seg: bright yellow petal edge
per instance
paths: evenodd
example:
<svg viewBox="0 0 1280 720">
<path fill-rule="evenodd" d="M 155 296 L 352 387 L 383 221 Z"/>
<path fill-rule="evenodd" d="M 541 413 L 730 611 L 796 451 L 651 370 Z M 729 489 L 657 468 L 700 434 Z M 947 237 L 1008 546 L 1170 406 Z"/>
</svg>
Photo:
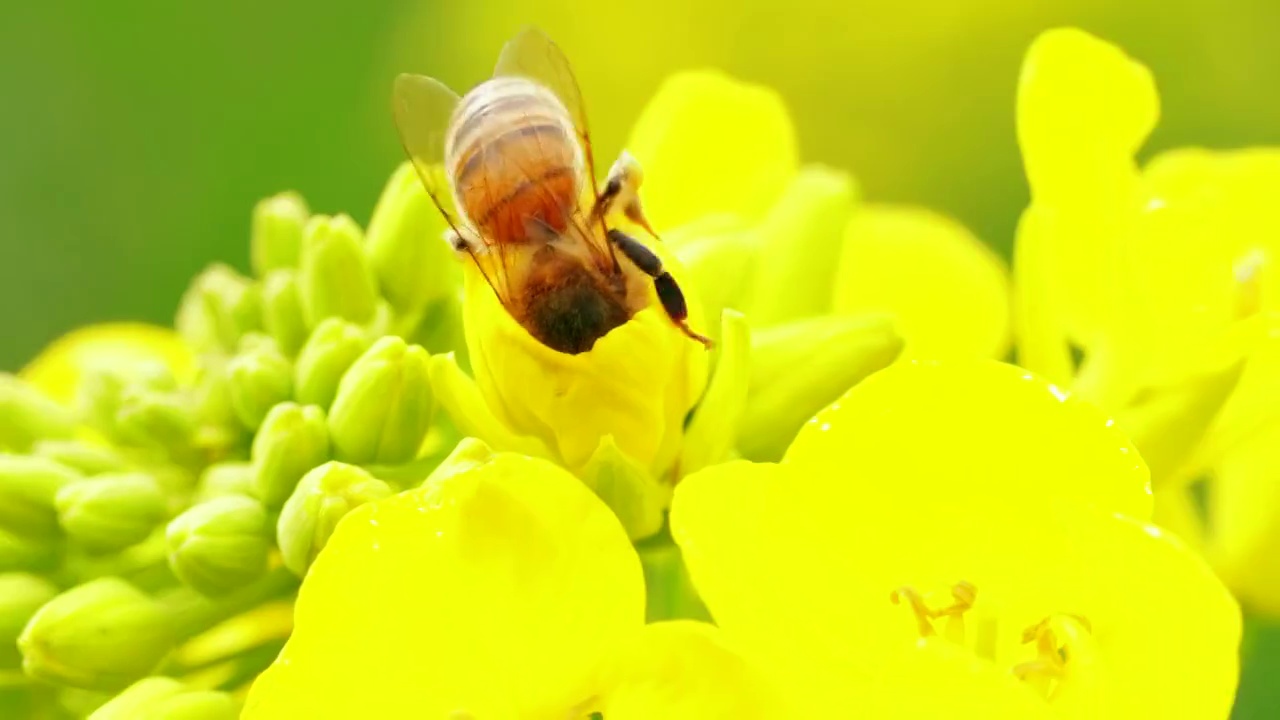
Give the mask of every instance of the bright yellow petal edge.
<svg viewBox="0 0 1280 720">
<path fill-rule="evenodd" d="M 1123 437 L 1019 369 L 997 363 L 949 365 L 909 363 L 888 368 L 854 389 L 804 429 L 782 465 L 732 463 L 693 473 L 677 487 L 671 513 L 672 532 L 685 555 L 694 582 L 727 638 L 777 680 L 793 706 L 792 713 L 871 712 L 874 717 L 908 717 L 968 707 L 987 708 L 993 717 L 1131 717 L 1156 709 L 1159 717 L 1224 718 L 1237 686 L 1240 613 L 1235 602 L 1202 561 L 1169 534 L 1111 509 L 1126 507 L 1142 515 L 1145 482 Z M 973 583 L 978 597 L 956 642 L 944 620 L 934 621 L 947 646 L 924 657 L 915 650 L 922 635 L 910 609 L 890 602 L 890 593 L 912 585 L 935 603 L 960 581 Z M 1035 643 L 1023 644 L 1021 635 L 1044 623 L 1039 634 L 1069 657 L 1062 680 L 1044 681 Z M 1030 672 L 1027 682 L 996 681 L 996 674 Z M 1098 482 L 1069 484 L 1072 475 Z M 1118 495 L 1107 483 L 1131 488 Z"/>
</svg>

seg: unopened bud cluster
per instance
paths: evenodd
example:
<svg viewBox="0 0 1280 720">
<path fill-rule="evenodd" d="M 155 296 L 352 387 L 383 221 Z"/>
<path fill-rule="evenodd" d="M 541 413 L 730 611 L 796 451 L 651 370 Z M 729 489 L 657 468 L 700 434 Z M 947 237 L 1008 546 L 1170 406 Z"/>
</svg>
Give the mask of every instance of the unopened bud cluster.
<svg viewBox="0 0 1280 720">
<path fill-rule="evenodd" d="M 197 276 L 180 302 L 172 342 L 185 360 L 171 363 L 159 354 L 120 355 L 99 347 L 69 375 L 63 398 L 22 376 L 0 375 L 0 675 L 15 689 L 0 694 L 0 717 L 23 716 L 47 704 L 58 717 L 231 719 L 239 715 L 239 690 L 272 658 L 288 627 L 255 626 L 241 614 L 290 597 L 341 518 L 352 508 L 421 481 L 450 448 L 438 440 L 454 432 L 436 409 L 428 368 L 432 353 L 462 335 L 457 323 L 456 265 L 414 198 L 402 195 L 423 192 L 403 172 L 394 178 L 367 234 L 350 217 L 314 215 L 297 194 L 286 193 L 261 201 L 252 213 L 250 276 L 218 263 Z M 220 646 L 218 624 L 247 623 L 236 643 Z"/>
</svg>

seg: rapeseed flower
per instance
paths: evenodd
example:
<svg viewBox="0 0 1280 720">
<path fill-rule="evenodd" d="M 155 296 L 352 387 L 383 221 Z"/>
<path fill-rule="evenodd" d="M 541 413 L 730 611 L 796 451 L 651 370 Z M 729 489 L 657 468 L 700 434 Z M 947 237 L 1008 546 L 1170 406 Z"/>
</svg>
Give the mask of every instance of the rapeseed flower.
<svg viewBox="0 0 1280 720">
<path fill-rule="evenodd" d="M 1226 718 L 1234 698 L 1241 619 L 1236 603 L 1206 565 L 1177 538 L 1148 523 L 1151 501 L 1146 467 L 1129 441 L 1092 408 L 1020 368 L 992 362 L 946 363 L 913 362 L 883 369 L 808 422 L 779 464 L 726 463 L 686 477 L 675 492 L 670 523 L 698 590 L 727 639 L 771 678 L 789 703 L 783 717 L 1145 717 Z"/>
<path fill-rule="evenodd" d="M 1273 267 L 1280 221 L 1266 193 L 1280 186 L 1280 154 L 1268 147 L 1221 151 L 1187 147 L 1160 153 L 1140 169 L 1134 157 L 1158 121 L 1158 93 L 1150 71 L 1112 45 L 1072 28 L 1041 35 L 1027 55 L 1019 91 L 1018 132 L 1033 198 L 1022 219 L 1015 254 L 1019 318 L 1018 361 L 1107 409 L 1134 439 L 1152 467 L 1159 519 L 1199 546 L 1244 602 L 1270 612 L 1280 612 L 1280 566 L 1274 562 L 1280 527 L 1280 501 L 1271 490 L 1280 460 L 1274 449 L 1280 418 L 1274 409 L 1278 330 Z"/>
</svg>

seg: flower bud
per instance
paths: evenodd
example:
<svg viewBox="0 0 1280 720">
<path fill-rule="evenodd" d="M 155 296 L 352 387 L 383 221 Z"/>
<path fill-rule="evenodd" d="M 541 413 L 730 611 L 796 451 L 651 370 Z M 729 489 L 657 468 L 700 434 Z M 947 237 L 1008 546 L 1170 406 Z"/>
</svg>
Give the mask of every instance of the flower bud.
<svg viewBox="0 0 1280 720">
<path fill-rule="evenodd" d="M 60 544 L 20 536 L 0 527 L 0 572 L 29 571 L 37 572 L 50 570 L 57 565 L 60 557 Z"/>
<path fill-rule="evenodd" d="M 495 455 L 495 450 L 483 441 L 472 437 L 466 437 L 461 440 L 450 453 L 428 476 L 421 484 L 422 488 L 434 483 L 442 482 L 455 475 L 469 471 L 490 461 Z"/>
<path fill-rule="evenodd" d="M 376 206 L 369 224 L 367 243 L 370 261 L 383 295 L 402 313 L 415 313 L 431 302 L 455 291 L 460 280 L 457 264 L 446 244 L 438 241 L 447 226 L 425 190 L 411 162 L 403 162 L 391 177 Z"/>
<path fill-rule="evenodd" d="M 679 470 L 681 475 L 686 475 L 706 466 L 729 459 L 735 445 L 738 425 L 744 413 L 748 396 L 751 370 L 750 352 L 751 340 L 747 320 L 742 314 L 732 310 L 725 310 L 722 317 L 718 360 L 706 391 L 700 401 L 686 430 Z"/>
<path fill-rule="evenodd" d="M 190 406 L 198 424 L 193 442 L 210 457 L 223 457 L 230 450 L 241 445 L 247 433 L 235 410 L 231 397 L 230 381 L 227 371 L 228 361 L 220 356 L 204 356 L 202 360 L 190 391 Z"/>
<path fill-rule="evenodd" d="M 676 464 L 683 441 L 685 419 L 705 389 L 708 357 L 705 347 L 682 333 L 660 307 L 648 306 L 598 340 L 590 350 L 576 354 L 559 353 L 540 343 L 506 311 L 473 264 L 464 266 L 466 296 L 463 306 L 465 331 L 475 383 L 493 414 L 516 435 L 534 436 L 551 449 L 551 457 L 576 474 L 591 457 L 603 437 L 610 434 L 625 453 L 659 477 L 666 477 Z M 684 287 L 693 328 L 703 329 L 695 288 Z M 662 260 L 683 287 L 686 276 L 672 257 Z M 659 243 L 651 248 L 660 254 L 665 252 Z"/>
<path fill-rule="evenodd" d="M 35 441 L 47 438 L 63 438 L 71 436 L 74 431 L 74 418 L 69 411 L 25 381 L 8 373 L 0 373 L 0 450 L 27 451 Z"/>
<path fill-rule="evenodd" d="M 284 354 L 291 357 L 295 355 L 307 339 L 308 331 L 303 315 L 298 287 L 296 270 L 276 270 L 267 275 L 263 282 L 263 320 L 264 328 L 278 344 Z"/>
<path fill-rule="evenodd" d="M 125 444 L 161 449 L 173 457 L 182 457 L 190 448 L 196 432 L 196 421 L 193 411 L 184 397 L 175 392 L 159 392 L 139 387 L 126 387 L 121 393 L 114 423 L 116 437 Z"/>
<path fill-rule="evenodd" d="M 375 282 L 362 247 L 361 230 L 352 219 L 344 215 L 333 217 L 318 215 L 311 218 L 304 231 L 299 278 L 299 288 L 304 316 L 309 326 L 314 327 L 323 319 L 336 316 L 358 323 L 365 323 L 373 318 L 377 297 Z"/>
<path fill-rule="evenodd" d="M 153 676 L 138 681 L 95 711 L 87 720 L 234 720 L 238 717 L 239 709 L 233 697 L 226 692 L 191 689 L 173 678 Z"/>
<path fill-rule="evenodd" d="M 368 347 L 368 339 L 359 326 L 337 318 L 328 318 L 317 326 L 299 352 L 294 369 L 294 390 L 296 399 L 301 403 L 317 405 L 323 408 L 329 408 L 336 394 L 339 382 L 344 374 Z"/>
<path fill-rule="evenodd" d="M 252 463 L 236 461 L 229 461 L 212 464 L 205 469 L 199 479 L 192 503 L 199 503 L 226 495 L 241 495 L 249 497 L 255 497 L 254 482 L 254 469 Z"/>
<path fill-rule="evenodd" d="M 819 167 L 810 167 L 800 172 L 757 230 L 760 244 L 756 261 L 756 275 L 747 316 L 754 327 L 764 327 L 830 312 L 835 269 L 840 255 L 845 229 L 852 212 L 857 193 L 852 179 L 846 174 Z"/>
<path fill-rule="evenodd" d="M 166 532 L 170 566 L 179 579 L 202 594 L 216 596 L 236 589 L 255 579 L 265 571 L 270 544 L 270 525 L 266 508 L 254 499 L 237 495 L 227 495 L 194 506 L 170 522 Z"/>
<path fill-rule="evenodd" d="M 36 443 L 31 450 L 34 455 L 49 459 L 87 475 L 93 475 L 126 469 L 126 461 L 110 447 L 77 440 L 43 440 Z"/>
<path fill-rule="evenodd" d="M 112 576 L 91 581 L 64 592 L 43 605 L 29 621 L 18 640 L 18 646 L 23 655 L 23 668 L 28 675 L 43 680 L 85 689 L 116 690 L 150 673 L 171 649 L 175 641 L 175 633 L 171 617 L 162 605 L 123 580 Z"/>
<path fill-rule="evenodd" d="M 57 493 L 65 486 L 81 478 L 80 474 L 69 468 L 44 458 L 0 454 L 0 526 L 16 535 L 36 540 L 50 539 L 58 535 L 57 511 L 54 504 Z"/>
<path fill-rule="evenodd" d="M 316 406 L 286 402 L 278 405 L 271 410 L 254 440 L 251 450 L 254 474 L 253 484 L 256 497 L 269 508 L 279 508 L 292 493 L 298 482 L 306 472 L 328 460 L 330 452 L 330 438 L 323 410 Z"/>
<path fill-rule="evenodd" d="M 47 580 L 35 575 L 19 572 L 0 573 L 0 670 L 20 669 L 22 659 L 17 647 L 17 640 L 26 624 L 38 609 L 58 594 L 57 587 Z"/>
<path fill-rule="evenodd" d="M 224 264 L 213 264 L 195 279 L 182 298 L 175 323 L 179 333 L 195 351 L 233 351 L 242 334 L 261 328 L 261 297 L 259 289 L 252 281 Z"/>
<path fill-rule="evenodd" d="M 332 461 L 313 469 L 304 476 L 284 506 L 277 524 L 277 539 L 285 566 L 300 577 L 305 576 L 307 569 L 324 546 L 340 519 L 352 509 L 367 502 L 390 496 L 393 492 L 390 486 L 358 467 Z"/>
<path fill-rule="evenodd" d="M 664 518 L 663 510 L 670 494 L 646 469 L 624 453 L 610 435 L 606 436 L 579 474 L 583 481 L 615 514 L 633 542 L 650 536 L 661 530 Z"/>
<path fill-rule="evenodd" d="M 240 421 L 251 430 L 258 430 L 270 410 L 276 405 L 289 399 L 292 394 L 292 368 L 289 362 L 272 343 L 263 343 L 252 349 L 237 355 L 227 364 L 227 371 L 231 403 Z"/>
<path fill-rule="evenodd" d="M 294 192 L 284 192 L 259 201 L 253 211 L 251 227 L 250 256 L 253 273 L 259 277 L 264 277 L 270 272 L 277 269 L 298 267 L 304 227 L 309 217 L 309 209 L 301 196 Z"/>
<path fill-rule="evenodd" d="M 55 499 L 59 523 L 68 536 L 74 541 L 91 552 L 108 552 L 122 549 L 145 539 L 166 517 L 167 499 L 163 490 L 154 477 L 144 473 L 120 473 L 100 476 L 86 480 L 71 483 L 61 488 Z"/>
<path fill-rule="evenodd" d="M 335 457 L 347 462 L 391 464 L 408 461 L 416 455 L 432 419 L 434 403 L 428 368 L 429 355 L 422 347 L 408 345 L 399 337 L 389 336 L 380 339 L 354 363 L 341 380 L 329 417 L 329 426 Z"/>
<path fill-rule="evenodd" d="M 904 345 L 891 317 L 884 315 L 830 316 L 790 323 L 756 333 L 752 339 L 751 356 L 751 375 L 747 404 L 737 433 L 739 450 L 745 458 L 760 461 L 778 460 L 803 424 L 820 410 L 868 375 L 887 366 L 897 358 Z"/>
<path fill-rule="evenodd" d="M 758 233 L 742 219 L 733 215 L 713 215 L 663 234 L 663 241 L 674 247 L 692 285 L 698 291 L 706 319 L 720 318 L 725 308 L 743 308 L 748 300 L 756 268 Z M 709 327 L 706 333 L 715 339 L 719 328 Z"/>
</svg>

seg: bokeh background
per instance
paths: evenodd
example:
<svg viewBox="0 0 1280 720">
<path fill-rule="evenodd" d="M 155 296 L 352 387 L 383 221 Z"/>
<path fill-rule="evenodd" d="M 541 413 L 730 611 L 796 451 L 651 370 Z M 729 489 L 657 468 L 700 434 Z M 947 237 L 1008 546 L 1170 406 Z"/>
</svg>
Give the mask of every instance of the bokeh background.
<svg viewBox="0 0 1280 720">
<path fill-rule="evenodd" d="M 390 118 L 390 80 L 400 70 L 431 74 L 462 90 L 487 76 L 503 40 L 525 23 L 536 22 L 554 36 L 575 62 L 601 158 L 615 155 L 636 113 L 666 73 L 708 65 L 777 88 L 794 111 L 804 158 L 851 170 L 870 200 L 924 203 L 959 218 L 1006 256 L 1017 215 L 1028 199 L 1013 133 L 1014 95 L 1021 56 L 1036 33 L 1070 23 L 1118 43 L 1153 69 L 1160 86 L 1164 116 L 1145 154 L 1178 145 L 1232 146 L 1280 143 L 1280 2 L 1273 0 L 1188 1 L 866 0 L 651 0 L 629 3 L 570 0 L 405 0 L 321 3 L 292 0 L 183 3 L 140 0 L 61 0 L 51 3 L 7 2 L 0 12 L 0 370 L 15 370 L 43 344 L 75 325 L 114 318 L 169 322 L 188 278 L 214 259 L 246 269 L 249 211 L 258 198 L 287 188 L 301 191 L 317 212 L 346 212 L 364 224 L 388 174 L 403 157 Z M 1245 646 L 1245 672 L 1236 718 L 1280 718 L 1280 630 L 1251 619 Z"/>
</svg>

